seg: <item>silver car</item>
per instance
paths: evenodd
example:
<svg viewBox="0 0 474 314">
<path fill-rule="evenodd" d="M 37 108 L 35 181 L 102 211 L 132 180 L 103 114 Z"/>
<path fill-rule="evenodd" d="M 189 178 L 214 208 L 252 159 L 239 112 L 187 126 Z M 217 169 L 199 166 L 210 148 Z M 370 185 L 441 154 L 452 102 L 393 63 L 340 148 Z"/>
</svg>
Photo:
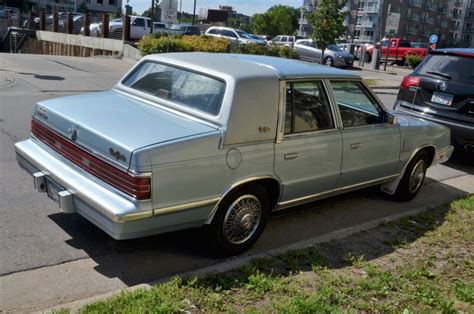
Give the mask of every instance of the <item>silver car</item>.
<svg viewBox="0 0 474 314">
<path fill-rule="evenodd" d="M 327 66 L 344 67 L 352 67 L 354 60 L 354 56 L 338 47 L 337 45 L 331 44 L 325 49 L 324 54 L 323 64 Z M 313 62 L 321 63 L 321 58 L 322 50 L 318 48 L 316 44 L 310 39 L 303 39 L 301 40 L 297 40 L 293 48 L 299 53 L 301 61 L 302 60 Z"/>
<path fill-rule="evenodd" d="M 243 44 L 249 44 L 266 45 L 266 43 L 263 39 L 259 38 L 258 39 L 254 38 L 249 34 L 243 30 L 231 28 L 230 27 L 212 26 L 206 30 L 205 35 L 215 37 L 224 38 L 236 43 Z"/>
<path fill-rule="evenodd" d="M 210 242 L 225 254 L 237 254 L 250 248 L 260 236 L 271 212 L 372 185 L 381 185 L 381 189 L 401 201 L 411 200 L 420 190 L 428 167 L 449 159 L 452 153 L 449 128 L 420 119 L 389 112 L 358 76 L 349 72 L 295 60 L 261 56 L 199 53 L 171 53 L 146 56 L 109 91 L 38 101 L 32 116 L 30 138 L 15 144 L 18 163 L 32 175 L 35 189 L 59 204 L 59 209 L 65 213 L 78 213 L 116 239 L 128 239 L 192 227 L 209 226 Z"/>
</svg>

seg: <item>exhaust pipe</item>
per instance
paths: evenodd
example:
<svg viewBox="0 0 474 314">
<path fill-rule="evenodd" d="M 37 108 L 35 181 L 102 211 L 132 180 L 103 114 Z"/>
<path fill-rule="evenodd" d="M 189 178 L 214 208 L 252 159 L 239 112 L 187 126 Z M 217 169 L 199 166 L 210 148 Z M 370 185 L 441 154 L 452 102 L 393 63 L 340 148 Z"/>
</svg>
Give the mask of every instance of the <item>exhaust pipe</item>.
<svg viewBox="0 0 474 314">
<path fill-rule="evenodd" d="M 474 144 L 465 144 L 464 147 L 467 151 L 472 152 L 474 152 Z"/>
</svg>

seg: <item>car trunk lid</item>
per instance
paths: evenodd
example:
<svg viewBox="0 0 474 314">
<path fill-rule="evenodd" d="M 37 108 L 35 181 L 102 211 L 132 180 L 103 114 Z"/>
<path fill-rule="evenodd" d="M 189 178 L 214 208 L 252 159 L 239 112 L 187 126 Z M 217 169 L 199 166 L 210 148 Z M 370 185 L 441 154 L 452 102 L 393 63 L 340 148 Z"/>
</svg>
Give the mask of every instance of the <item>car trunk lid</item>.
<svg viewBox="0 0 474 314">
<path fill-rule="evenodd" d="M 128 169 L 132 155 L 135 150 L 146 146 L 210 132 L 216 129 L 193 119 L 187 118 L 158 107 L 150 105 L 116 91 L 101 92 L 65 97 L 44 101 L 37 104 L 34 114 L 35 119 L 71 142 L 96 156 L 113 164 L 117 164 L 122 168 Z"/>
</svg>

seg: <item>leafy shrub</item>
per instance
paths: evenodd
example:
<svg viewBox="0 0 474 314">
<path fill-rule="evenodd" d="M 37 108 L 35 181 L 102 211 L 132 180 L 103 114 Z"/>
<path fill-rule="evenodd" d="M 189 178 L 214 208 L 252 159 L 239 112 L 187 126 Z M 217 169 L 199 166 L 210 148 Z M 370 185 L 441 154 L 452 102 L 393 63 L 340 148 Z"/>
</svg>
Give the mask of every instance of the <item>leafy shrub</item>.
<svg viewBox="0 0 474 314">
<path fill-rule="evenodd" d="M 220 53 L 230 53 L 249 54 L 273 56 L 295 59 L 299 58 L 298 53 L 289 47 L 274 46 L 268 47 L 255 44 L 250 44 L 246 45 L 240 44 L 232 44 L 226 39 L 218 38 L 210 36 L 190 36 L 174 35 L 166 36 L 162 33 L 156 33 L 149 36 L 146 36 L 139 42 L 138 47 L 143 56 L 156 53 L 175 52 L 189 52 L 194 51 Z"/>
<path fill-rule="evenodd" d="M 413 68 L 414 69 L 421 63 L 423 59 L 421 56 L 417 55 L 407 55 L 405 58 L 405 59 L 409 66 Z"/>
</svg>

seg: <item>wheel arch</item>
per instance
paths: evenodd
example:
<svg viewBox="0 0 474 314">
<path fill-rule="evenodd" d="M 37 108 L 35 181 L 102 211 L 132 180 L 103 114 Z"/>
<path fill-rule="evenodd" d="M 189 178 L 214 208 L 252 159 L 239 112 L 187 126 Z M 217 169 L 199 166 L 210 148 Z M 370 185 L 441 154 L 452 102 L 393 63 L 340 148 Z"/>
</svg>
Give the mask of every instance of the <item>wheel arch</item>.
<svg viewBox="0 0 474 314">
<path fill-rule="evenodd" d="M 435 156 L 436 148 L 434 144 L 428 144 L 418 147 L 407 160 L 400 172 L 400 175 L 394 180 L 390 182 L 381 185 L 381 190 L 386 193 L 392 195 L 394 194 L 399 184 L 405 173 L 406 169 L 409 164 L 418 153 L 422 151 L 426 152 L 428 156 L 428 163 L 426 168 L 430 167 L 433 161 Z"/>
<path fill-rule="evenodd" d="M 208 219 L 205 224 L 209 224 L 211 223 L 220 204 L 228 195 L 235 191 L 243 188 L 250 185 L 255 184 L 260 186 L 265 189 L 268 195 L 270 203 L 270 210 L 273 210 L 276 206 L 280 198 L 281 194 L 282 187 L 281 183 L 278 178 L 269 175 L 267 176 L 262 176 L 246 178 L 235 182 L 226 188 L 220 198 L 220 199 L 214 207 Z"/>
</svg>

